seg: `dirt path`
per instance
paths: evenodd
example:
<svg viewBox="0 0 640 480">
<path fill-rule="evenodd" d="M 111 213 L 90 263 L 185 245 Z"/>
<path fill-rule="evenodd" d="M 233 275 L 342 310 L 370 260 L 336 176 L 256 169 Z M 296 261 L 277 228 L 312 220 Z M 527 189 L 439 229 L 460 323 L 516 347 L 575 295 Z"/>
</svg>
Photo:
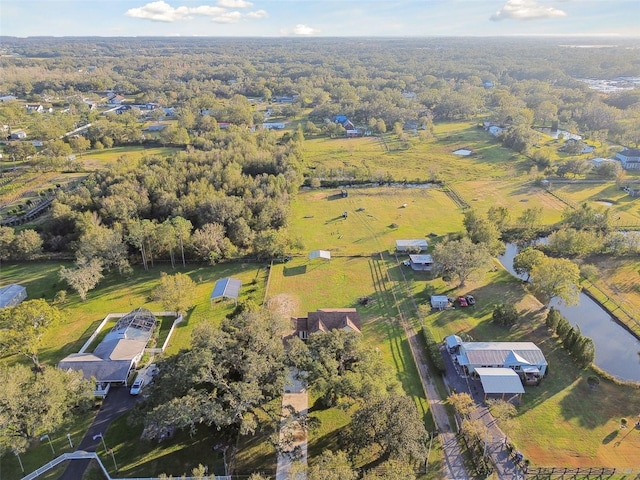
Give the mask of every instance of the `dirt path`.
<svg viewBox="0 0 640 480">
<path fill-rule="evenodd" d="M 443 451 L 443 478 L 449 480 L 468 480 L 469 476 L 464 465 L 464 460 L 455 433 L 451 427 L 444 403 L 437 390 L 432 378 L 421 342 L 418 334 L 407 319 L 413 313 L 398 298 L 401 292 L 397 290 L 402 288 L 401 284 L 392 281 L 387 268 L 387 263 L 381 253 L 372 262 L 372 271 L 377 288 L 387 299 L 385 303 L 393 304 L 393 308 L 397 311 L 400 324 L 405 332 L 413 358 L 419 373 L 424 392 L 434 419 Z"/>
</svg>

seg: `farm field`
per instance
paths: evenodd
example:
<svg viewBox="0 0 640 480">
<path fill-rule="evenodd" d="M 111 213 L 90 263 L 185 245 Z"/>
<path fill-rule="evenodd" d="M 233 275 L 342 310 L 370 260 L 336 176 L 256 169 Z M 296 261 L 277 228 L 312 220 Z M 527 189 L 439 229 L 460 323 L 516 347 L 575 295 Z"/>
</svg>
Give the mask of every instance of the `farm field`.
<svg viewBox="0 0 640 480">
<path fill-rule="evenodd" d="M 348 198 L 341 197 L 339 189 L 321 189 L 301 191 L 292 205 L 292 210 L 290 230 L 291 236 L 302 240 L 306 250 L 323 249 L 330 250 L 334 256 L 347 255 L 365 255 L 384 250 L 395 249 L 395 239 L 425 238 L 431 234 L 441 236 L 451 232 L 462 231 L 462 216 L 456 212 L 456 207 L 443 191 L 435 187 L 426 188 L 380 187 L 348 188 Z M 343 218 L 343 212 L 347 212 L 347 219 Z M 308 251 L 304 251 L 305 258 Z"/>
<path fill-rule="evenodd" d="M 624 226 L 640 226 L 640 198 L 632 197 L 612 183 L 604 184 L 557 184 L 552 187 L 553 192 L 577 204 L 586 203 L 593 207 L 602 210 L 610 209 L 614 224 Z"/>
<path fill-rule="evenodd" d="M 320 177 L 329 172 L 338 177 L 361 179 L 384 179 L 388 176 L 396 181 L 422 182 L 434 179 L 483 178 L 498 178 L 525 173 L 530 166 L 525 157 L 504 147 L 488 133 L 474 123 L 461 122 L 436 124 L 435 129 L 435 138 L 428 140 L 421 140 L 416 137 L 410 137 L 404 142 L 398 142 L 396 135 L 388 134 L 377 137 L 343 138 L 339 139 L 319 138 L 312 138 L 305 141 L 305 159 L 310 167 L 309 177 Z M 472 156 L 464 157 L 453 154 L 454 150 L 465 148 L 473 152 Z"/>
</svg>

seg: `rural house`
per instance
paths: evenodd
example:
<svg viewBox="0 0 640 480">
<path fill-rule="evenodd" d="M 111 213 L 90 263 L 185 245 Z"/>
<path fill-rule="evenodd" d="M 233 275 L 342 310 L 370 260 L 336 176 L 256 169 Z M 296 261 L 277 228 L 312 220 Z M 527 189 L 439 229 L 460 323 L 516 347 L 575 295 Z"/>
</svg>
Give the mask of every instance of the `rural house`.
<svg viewBox="0 0 640 480">
<path fill-rule="evenodd" d="M 456 359 L 459 364 L 468 374 L 481 373 L 475 371 L 479 368 L 509 368 L 515 371 L 525 383 L 536 383 L 545 375 L 548 364 L 541 350 L 533 342 L 461 342 Z"/>
<path fill-rule="evenodd" d="M 295 335 L 304 340 L 306 340 L 311 334 L 319 332 L 326 332 L 337 329 L 341 329 L 361 333 L 361 325 L 360 316 L 355 308 L 330 308 L 326 309 L 319 309 L 314 312 L 309 312 L 308 317 L 292 318 L 295 331 Z"/>
<path fill-rule="evenodd" d="M 616 159 L 620 160 L 622 168 L 626 170 L 640 170 L 640 149 L 626 149 L 616 154 Z"/>
<path fill-rule="evenodd" d="M 58 364 L 59 369 L 82 371 L 84 378 L 89 379 L 94 378 L 97 384 L 111 384 L 126 385 L 130 372 L 142 358 L 147 344 L 151 338 L 157 322 L 156 318 L 148 309 L 138 308 L 121 317 L 114 326 L 92 352 L 82 352 L 69 355 Z"/>
<path fill-rule="evenodd" d="M 409 256 L 409 266 L 415 271 L 431 271 L 433 267 L 433 260 L 431 255 L 425 254 L 413 254 Z"/>
</svg>

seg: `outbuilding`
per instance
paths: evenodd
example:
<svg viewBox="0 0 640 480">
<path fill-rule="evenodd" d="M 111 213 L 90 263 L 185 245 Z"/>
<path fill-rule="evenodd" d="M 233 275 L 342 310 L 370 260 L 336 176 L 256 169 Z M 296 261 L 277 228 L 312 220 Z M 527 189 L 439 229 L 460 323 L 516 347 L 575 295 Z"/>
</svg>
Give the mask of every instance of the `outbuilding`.
<svg viewBox="0 0 640 480">
<path fill-rule="evenodd" d="M 409 239 L 407 240 L 396 240 L 396 251 L 401 252 L 419 252 L 426 251 L 428 247 L 428 242 L 423 239 Z"/>
<path fill-rule="evenodd" d="M 27 294 L 26 289 L 24 286 L 17 284 L 10 284 L 10 285 L 0 288 L 0 308 L 13 307 L 19 304 L 27 298 Z"/>
<path fill-rule="evenodd" d="M 217 281 L 211 294 L 210 297 L 211 304 L 215 300 L 222 298 L 230 298 L 234 300 L 237 305 L 237 301 L 242 283 L 241 280 L 228 277 Z"/>
<path fill-rule="evenodd" d="M 442 310 L 448 307 L 449 305 L 449 300 L 447 296 L 441 295 L 432 295 L 430 299 L 430 302 L 433 309 Z"/>
<path fill-rule="evenodd" d="M 506 395 L 512 396 L 517 395 L 519 397 L 524 392 L 524 388 L 518 374 L 510 368 L 496 368 L 480 367 L 475 369 L 480 379 L 485 395 L 485 401 L 488 395 L 499 395 L 504 399 Z"/>
<path fill-rule="evenodd" d="M 409 266 L 415 271 L 431 271 L 433 267 L 433 260 L 431 255 L 425 254 L 413 254 L 409 256 Z"/>
<path fill-rule="evenodd" d="M 310 252 L 308 256 L 309 260 L 313 260 L 319 258 L 327 260 L 331 260 L 331 252 L 327 250 L 314 250 Z"/>
</svg>

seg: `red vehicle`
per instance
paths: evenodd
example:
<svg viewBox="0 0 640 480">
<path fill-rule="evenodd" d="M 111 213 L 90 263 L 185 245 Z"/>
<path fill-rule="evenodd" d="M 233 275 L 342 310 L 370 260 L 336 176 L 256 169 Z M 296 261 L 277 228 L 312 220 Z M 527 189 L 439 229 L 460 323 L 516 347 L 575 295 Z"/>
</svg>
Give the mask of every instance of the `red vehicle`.
<svg viewBox="0 0 640 480">
<path fill-rule="evenodd" d="M 457 299 L 460 307 L 468 307 L 468 303 L 465 297 L 463 296 L 459 296 Z"/>
</svg>

